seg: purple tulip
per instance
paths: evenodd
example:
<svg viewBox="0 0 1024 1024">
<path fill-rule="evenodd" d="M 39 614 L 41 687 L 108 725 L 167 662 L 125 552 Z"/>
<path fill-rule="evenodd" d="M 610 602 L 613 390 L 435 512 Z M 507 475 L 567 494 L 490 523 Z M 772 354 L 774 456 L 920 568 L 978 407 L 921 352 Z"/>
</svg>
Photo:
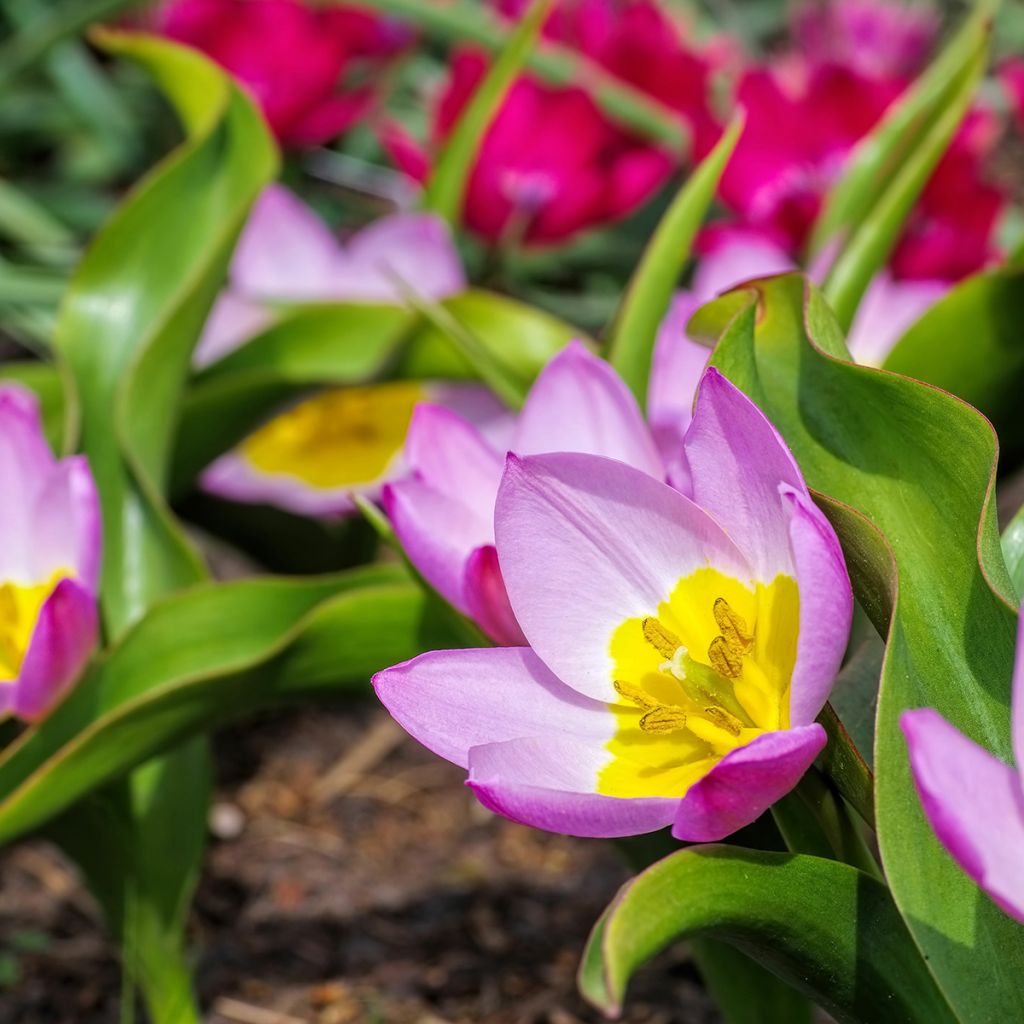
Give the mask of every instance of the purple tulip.
<svg viewBox="0 0 1024 1024">
<path fill-rule="evenodd" d="M 828 695 L 846 644 L 852 609 L 851 589 L 837 537 L 816 507 L 785 444 L 757 407 L 714 369 L 706 371 L 684 444 L 685 494 L 661 481 L 657 451 L 635 407 L 617 402 L 621 395 L 576 348 L 536 386 L 549 390 L 545 413 L 524 409 L 523 447 L 497 470 L 466 433 L 438 434 L 437 462 L 421 464 L 420 493 L 404 489 L 400 499 L 422 522 L 404 535 L 435 546 L 410 552 L 420 565 L 448 573 L 449 587 L 465 586 L 453 553 L 477 529 L 478 551 L 490 552 L 486 499 L 498 478 L 487 580 L 503 580 L 510 615 L 529 647 L 432 652 L 377 674 L 374 688 L 393 716 L 423 745 L 469 770 L 468 782 L 484 805 L 516 821 L 557 832 L 589 836 L 619 836 L 671 827 L 677 838 L 716 841 L 748 823 L 794 786 L 825 744 L 824 729 L 814 721 Z M 604 453 L 528 453 L 551 447 L 556 430 Z M 573 368 L 586 375 L 588 401 L 573 406 L 566 380 Z M 464 517 L 442 537 L 431 538 L 425 525 L 442 523 L 444 515 Z M 445 470 L 460 475 L 447 495 L 438 488 Z"/>
<path fill-rule="evenodd" d="M 1011 738 L 1016 767 L 1005 764 L 954 727 L 934 709 L 926 708 L 905 711 L 899 721 L 907 740 L 912 773 L 927 818 L 933 830 L 955 861 L 1005 912 L 1024 923 L 1024 873 L 1021 868 L 1024 851 L 1024 615 L 1018 628 L 1017 652 L 1012 688 Z"/>
<path fill-rule="evenodd" d="M 99 504 L 91 473 L 83 456 L 56 461 L 44 438 L 35 396 L 15 385 L 0 385 L 0 472 L 5 498 L 0 516 L 0 710 L 29 722 L 41 719 L 77 680 L 96 645 L 98 632 L 97 593 L 100 566 L 101 524 Z"/>
</svg>

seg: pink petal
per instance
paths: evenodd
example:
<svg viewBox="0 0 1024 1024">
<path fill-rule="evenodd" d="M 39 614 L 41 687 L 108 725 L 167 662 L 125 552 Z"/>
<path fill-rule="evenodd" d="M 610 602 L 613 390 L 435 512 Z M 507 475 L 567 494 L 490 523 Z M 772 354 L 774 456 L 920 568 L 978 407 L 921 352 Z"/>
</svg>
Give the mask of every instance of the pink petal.
<svg viewBox="0 0 1024 1024">
<path fill-rule="evenodd" d="M 618 798 L 598 794 L 593 791 L 603 752 L 571 735 L 523 738 L 473 747 L 469 753 L 470 776 L 468 783 L 485 807 L 516 822 L 553 832 L 586 837 L 618 837 L 656 831 L 671 823 L 679 801 L 673 798 Z"/>
<path fill-rule="evenodd" d="M 779 491 L 791 510 L 789 530 L 800 597 L 800 627 L 790 695 L 790 720 L 795 727 L 813 722 L 826 701 L 840 666 L 848 641 L 853 609 L 852 591 L 842 551 L 835 533 L 827 519 L 806 494 L 784 484 Z"/>
<path fill-rule="evenodd" d="M 801 473 L 784 441 L 757 406 L 714 368 L 708 369 L 701 382 L 693 421 L 686 436 L 686 457 L 691 473 L 694 502 L 711 513 L 743 552 L 759 580 L 769 583 L 779 573 L 793 576 L 794 570 L 789 534 L 790 513 L 779 493 L 779 484 L 786 484 L 803 494 L 808 494 Z"/>
<path fill-rule="evenodd" d="M 53 707 L 79 677 L 96 645 L 98 636 L 98 617 L 96 601 L 93 593 L 76 580 L 65 578 L 60 581 L 42 606 L 10 702 L 14 714 L 26 721 L 38 721 Z"/>
<path fill-rule="evenodd" d="M 262 303 L 242 297 L 230 291 L 223 291 L 215 302 L 193 354 L 193 364 L 198 369 L 204 368 L 230 353 L 271 325 L 275 317 L 273 311 Z"/>
<path fill-rule="evenodd" d="M 625 462 L 659 479 L 664 479 L 664 470 L 658 452 L 635 399 L 621 379 L 606 361 L 590 353 L 580 341 L 573 341 L 552 359 L 538 377 L 529 394 L 519 420 L 512 448 L 520 455 L 562 451 L 601 455 Z"/>
<path fill-rule="evenodd" d="M 102 537 L 102 523 L 99 499 L 88 463 L 84 456 L 76 456 L 61 461 L 52 469 L 35 501 L 32 524 L 31 552 L 33 579 L 46 580 L 57 571 L 71 572 L 92 592 L 98 591 Z"/>
<path fill-rule="evenodd" d="M 1011 698 L 1011 720 L 1013 752 L 1018 771 L 1020 773 L 1022 786 L 1024 786 L 1024 616 L 1018 614 L 1018 625 L 1016 649 Z"/>
<path fill-rule="evenodd" d="M 709 564 L 739 580 L 748 580 L 750 571 L 737 549 L 709 515 L 670 487 L 621 462 L 590 455 L 561 453 L 520 458 L 510 455 L 495 506 L 495 532 L 501 569 L 516 618 L 537 655 L 567 684 L 593 698 L 616 702 L 609 645 L 613 632 L 627 619 L 654 613 L 680 579 Z"/>
<path fill-rule="evenodd" d="M 910 281 L 895 281 L 888 272 L 883 270 L 872 281 L 859 307 L 847 339 L 849 350 L 859 363 L 881 367 L 893 348 L 906 332 L 924 313 L 950 290 L 951 284 L 936 280 Z"/>
<path fill-rule="evenodd" d="M 254 206 L 237 246 L 231 268 L 231 278 L 235 289 L 244 296 L 261 300 L 315 300 L 329 294 L 339 275 L 341 247 L 332 233 L 316 214 L 291 192 L 282 186 L 270 185 L 261 195 Z"/>
<path fill-rule="evenodd" d="M 444 221 L 430 214 L 397 214 L 379 219 L 353 236 L 347 244 L 333 292 L 338 298 L 403 303 L 405 299 L 398 282 L 425 298 L 439 300 L 463 291 L 467 284 L 465 274 L 451 235 Z"/>
<path fill-rule="evenodd" d="M 936 835 L 960 867 L 1008 913 L 1024 923 L 1024 872 L 1020 871 L 1024 849 L 1024 795 L 1018 773 L 967 738 L 931 708 L 906 711 L 899 720 L 907 741 L 912 771 L 924 811 Z"/>
<path fill-rule="evenodd" d="M 529 648 L 498 648 L 478 650 L 433 651 L 379 673 L 372 679 L 376 694 L 395 719 L 416 739 L 439 756 L 468 768 L 472 748 L 526 736 L 544 737 L 553 740 L 564 735 L 579 737 L 587 746 L 599 751 L 615 732 L 615 720 L 606 705 L 587 699 L 561 683 Z"/>
<path fill-rule="evenodd" d="M 690 787 L 680 804 L 673 825 L 673 835 L 677 838 L 694 842 L 713 842 L 723 839 L 753 821 L 795 786 L 825 745 L 827 737 L 823 728 L 817 723 L 787 730 L 762 734 L 746 745 L 729 753 L 705 776 Z"/>
<path fill-rule="evenodd" d="M 527 643 L 512 610 L 500 571 L 496 550 L 493 545 L 484 545 L 475 549 L 468 558 L 464 571 L 463 590 L 469 614 L 496 643 L 507 646 L 520 646 Z"/>
</svg>

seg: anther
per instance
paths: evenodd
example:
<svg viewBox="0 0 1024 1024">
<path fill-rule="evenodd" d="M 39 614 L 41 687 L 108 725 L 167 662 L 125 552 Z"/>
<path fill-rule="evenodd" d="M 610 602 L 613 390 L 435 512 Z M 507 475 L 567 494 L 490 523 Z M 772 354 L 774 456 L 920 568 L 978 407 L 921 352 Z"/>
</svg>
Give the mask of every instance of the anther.
<svg viewBox="0 0 1024 1024">
<path fill-rule="evenodd" d="M 652 646 L 665 658 L 671 660 L 682 643 L 681 639 L 663 625 L 657 617 L 647 616 L 642 621 L 642 629 L 645 640 Z"/>
<path fill-rule="evenodd" d="M 614 679 L 613 685 L 617 693 L 625 699 L 645 711 L 650 711 L 658 707 L 657 702 L 651 699 L 640 687 L 622 680 Z"/>
<path fill-rule="evenodd" d="M 722 636 L 732 650 L 741 655 L 747 654 L 753 649 L 754 639 L 747 631 L 747 626 L 745 620 L 735 612 L 724 598 L 719 597 L 714 601 L 713 612 L 716 623 L 721 631 Z"/>
<path fill-rule="evenodd" d="M 687 714 L 683 709 L 667 706 L 658 706 L 646 713 L 639 721 L 639 725 L 642 730 L 649 733 L 658 734 L 668 733 L 687 727 Z"/>
<path fill-rule="evenodd" d="M 742 672 L 742 659 L 740 654 L 729 644 L 724 636 L 718 636 L 709 644 L 708 655 L 711 666 L 719 674 L 731 679 L 739 678 Z"/>
<path fill-rule="evenodd" d="M 705 716 L 713 723 L 734 736 L 739 736 L 742 728 L 742 723 L 733 715 L 721 708 L 716 706 L 708 706 L 703 709 Z"/>
</svg>

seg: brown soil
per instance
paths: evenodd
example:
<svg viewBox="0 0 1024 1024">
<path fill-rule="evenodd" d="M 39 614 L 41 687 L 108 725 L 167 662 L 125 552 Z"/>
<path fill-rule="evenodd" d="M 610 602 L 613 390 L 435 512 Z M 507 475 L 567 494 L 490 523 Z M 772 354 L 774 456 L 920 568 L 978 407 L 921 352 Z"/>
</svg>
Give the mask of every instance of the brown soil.
<svg viewBox="0 0 1024 1024">
<path fill-rule="evenodd" d="M 382 711 L 370 706 L 356 711 L 311 710 L 265 717 L 218 735 L 218 795 L 211 819 L 213 837 L 193 916 L 199 990 L 211 1024 L 579 1024 L 602 1020 L 575 993 L 574 973 L 588 929 L 628 873 L 611 845 L 538 833 L 492 816 L 475 803 L 459 770 L 437 759 L 401 734 Z M 0 1016 L 2 1024 L 113 1024 L 118 1020 L 119 970 L 89 899 L 60 855 L 42 843 L 24 843 L 0 861 Z M 666 954 L 635 981 L 623 1020 L 629 1024 L 712 1024 L 718 1020 L 681 950 Z"/>
</svg>

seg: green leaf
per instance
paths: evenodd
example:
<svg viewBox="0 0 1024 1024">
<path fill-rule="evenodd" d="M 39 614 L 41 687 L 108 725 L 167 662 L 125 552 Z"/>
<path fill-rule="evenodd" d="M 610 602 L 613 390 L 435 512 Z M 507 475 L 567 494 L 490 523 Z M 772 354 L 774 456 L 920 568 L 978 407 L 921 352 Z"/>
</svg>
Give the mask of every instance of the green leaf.
<svg viewBox="0 0 1024 1024">
<path fill-rule="evenodd" d="M 990 23 L 985 13 L 979 10 L 906 94 L 858 146 L 847 170 L 830 194 L 811 243 L 812 253 L 820 252 L 831 243 L 839 242 L 840 248 L 831 265 L 824 289 L 843 328 L 849 328 L 858 306 L 872 278 L 885 263 L 912 208 L 967 111 L 986 64 Z"/>
<path fill-rule="evenodd" d="M 736 948 L 724 942 L 707 939 L 690 939 L 690 950 L 706 985 L 727 1024 L 812 1024 L 813 1009 L 806 997 Z"/>
<path fill-rule="evenodd" d="M 1000 758 L 1011 761 L 1008 706 L 1015 631 L 1015 595 L 1000 554 L 993 498 L 997 440 L 990 426 L 977 411 L 947 394 L 908 378 L 846 362 L 838 326 L 817 290 L 795 274 L 757 282 L 727 297 L 732 314 L 712 361 L 759 404 L 786 439 L 840 534 L 857 596 L 888 643 L 881 679 L 875 745 L 876 809 L 883 864 L 897 904 L 945 994 L 963 1021 L 1011 1019 L 1024 1014 L 1024 932 L 988 900 L 942 849 L 925 820 L 911 778 L 898 716 L 907 708 L 929 705 Z"/>
<path fill-rule="evenodd" d="M 742 131 L 742 115 L 737 115 L 715 147 L 693 172 L 661 220 L 632 277 L 611 329 L 608 358 L 644 407 L 646 400 L 647 386 L 658 329 L 667 312 L 682 270 L 688 260 L 690 248 L 712 202 L 722 173 Z"/>
<path fill-rule="evenodd" d="M 184 739 L 259 707 L 313 697 L 336 697 L 348 691 L 363 693 L 369 676 L 387 665 L 408 659 L 426 648 L 456 645 L 440 618 L 426 610 L 423 595 L 397 567 L 375 566 L 330 577 L 302 579 L 253 579 L 234 583 L 202 585 L 162 600 L 107 653 L 56 710 L 5 750 L 0 757 L 0 842 L 6 842 L 40 825 L 94 789 Z"/>
<path fill-rule="evenodd" d="M 206 742 L 197 740 L 143 766 L 118 784 L 88 796 L 47 827 L 45 833 L 77 862 L 123 949 L 127 975 L 147 993 L 152 1024 L 180 1024 L 201 1019 L 192 993 L 191 976 L 181 941 L 205 846 L 211 767 Z"/>
<path fill-rule="evenodd" d="M 1014 516 L 1003 532 L 1001 543 L 1003 554 L 1018 602 L 1024 598 L 1024 505 Z"/>
<path fill-rule="evenodd" d="M 710 845 L 683 850 L 654 865 L 626 884 L 595 927 L 585 952 L 579 978 L 582 992 L 591 1002 L 609 1014 L 620 1010 L 628 981 L 636 969 L 672 942 L 691 937 L 712 937 L 730 943 L 819 1004 L 841 1024 L 938 1024 L 955 1020 L 927 971 L 884 885 L 847 865 L 820 858 Z"/>
<path fill-rule="evenodd" d="M 438 214 L 455 227 L 460 221 L 468 179 L 483 139 L 515 79 L 522 69 L 555 0 L 532 0 L 531 5 L 478 85 L 459 116 L 438 156 L 423 196 L 423 208 Z"/>
<path fill-rule="evenodd" d="M 922 380 L 949 391 L 978 408 L 996 425 L 1003 447 L 1024 443 L 1024 422 L 1020 414 L 1020 397 L 1024 376 L 1024 346 L 1021 342 L 1020 324 L 1024 321 L 1024 268 L 1009 266 L 978 273 L 959 283 L 909 328 L 885 360 L 884 368 Z"/>
<path fill-rule="evenodd" d="M 141 35 L 104 33 L 104 45 L 145 65 L 173 100 L 190 138 L 138 186 L 99 234 L 73 278 L 58 323 L 55 346 L 71 368 L 81 405 L 83 444 L 101 492 L 104 516 L 103 607 L 108 627 L 114 635 L 142 613 L 151 597 L 201 578 L 202 564 L 162 502 L 179 398 L 193 346 L 222 279 L 230 252 L 250 205 L 276 171 L 276 151 L 258 111 L 225 74 L 194 51 Z"/>
</svg>

